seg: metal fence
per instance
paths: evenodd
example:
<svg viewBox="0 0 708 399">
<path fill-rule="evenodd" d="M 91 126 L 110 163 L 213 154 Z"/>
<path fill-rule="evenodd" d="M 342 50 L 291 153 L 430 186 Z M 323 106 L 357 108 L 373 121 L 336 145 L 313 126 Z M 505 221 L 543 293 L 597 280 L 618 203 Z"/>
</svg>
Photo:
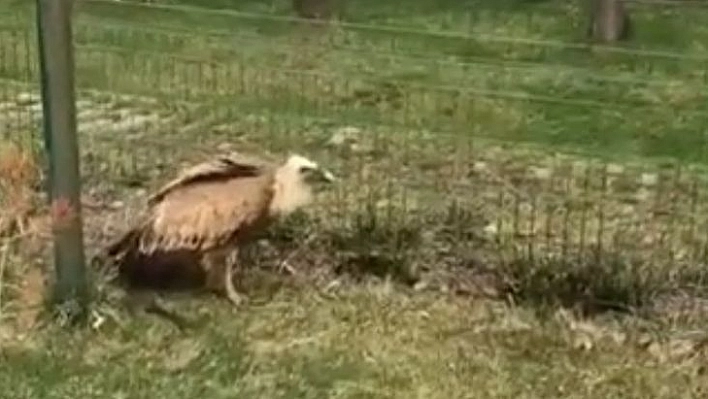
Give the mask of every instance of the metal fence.
<svg viewBox="0 0 708 399">
<path fill-rule="evenodd" d="M 669 264 L 704 262 L 707 256 L 708 190 L 700 164 L 705 163 L 706 75 L 708 57 L 616 46 L 599 51 L 584 44 L 482 35 L 346 23 L 317 26 L 290 18 L 158 4 L 87 0 L 80 2 L 75 17 L 77 104 L 84 182 L 87 191 L 122 201 L 134 194 L 133 186 L 144 190 L 173 173 L 179 164 L 216 151 L 234 150 L 282 156 L 288 152 L 300 152 L 329 166 L 344 179 L 324 211 L 345 228 L 361 209 L 373 210 L 389 223 L 425 220 L 448 224 L 456 245 L 485 246 L 497 252 L 536 257 L 551 254 L 576 257 L 620 252 L 650 262 Z M 27 15 L 20 15 L 17 23 L 0 26 L 0 137 L 30 137 L 40 131 L 41 105 L 39 94 L 36 29 Z M 673 145 L 686 153 L 685 161 L 629 162 L 609 145 L 589 154 L 569 150 L 586 137 L 613 142 L 613 131 L 641 136 L 638 146 L 651 145 L 651 156 L 665 160 Z M 564 10 L 549 11 L 549 19 L 566 15 Z M 600 71 L 591 67 L 602 63 L 614 66 Z"/>
</svg>

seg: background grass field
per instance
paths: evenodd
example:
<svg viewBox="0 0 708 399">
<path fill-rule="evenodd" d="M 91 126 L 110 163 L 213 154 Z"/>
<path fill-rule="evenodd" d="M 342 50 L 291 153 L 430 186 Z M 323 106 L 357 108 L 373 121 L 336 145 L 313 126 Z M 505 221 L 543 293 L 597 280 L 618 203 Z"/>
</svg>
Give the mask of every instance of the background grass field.
<svg viewBox="0 0 708 399">
<path fill-rule="evenodd" d="M 115 304 L 116 293 L 95 273 L 98 298 L 90 329 L 70 332 L 36 318 L 50 255 L 40 199 L 27 197 L 42 184 L 22 154 L 41 146 L 36 32 L 31 2 L 0 0 L 0 125 L 2 190 L 5 214 L 15 216 L 30 208 L 25 235 L 3 237 L 0 259 L 0 379 L 3 397 L 195 397 L 508 397 L 531 398 L 573 397 L 674 398 L 706 395 L 705 315 L 706 215 L 705 150 L 708 7 L 631 5 L 638 37 L 615 48 L 588 47 L 582 40 L 585 14 L 575 1 L 361 1 L 346 5 L 339 24 L 317 27 L 293 21 L 286 1 L 172 1 L 141 3 L 86 0 L 77 2 L 75 19 L 77 104 L 86 207 L 86 242 L 89 255 L 128 224 L 147 193 L 184 163 L 195 162 L 216 151 L 238 150 L 280 158 L 289 151 L 302 152 L 331 168 L 343 181 L 309 213 L 277 227 L 253 256 L 259 267 L 249 281 L 250 306 L 234 311 L 212 298 L 174 297 L 170 303 L 199 325 L 184 334 L 153 317 L 131 317 Z M 267 270 L 288 255 L 299 274 L 287 277 Z M 317 236 L 303 244 L 310 230 Z"/>
</svg>

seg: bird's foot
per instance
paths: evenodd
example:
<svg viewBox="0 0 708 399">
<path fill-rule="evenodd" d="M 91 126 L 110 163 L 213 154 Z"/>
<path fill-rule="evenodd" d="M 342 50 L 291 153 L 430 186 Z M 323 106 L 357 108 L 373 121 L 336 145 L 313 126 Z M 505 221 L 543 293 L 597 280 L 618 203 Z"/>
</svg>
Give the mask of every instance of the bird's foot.
<svg viewBox="0 0 708 399">
<path fill-rule="evenodd" d="M 231 276 L 226 278 L 225 286 L 225 290 L 226 298 L 235 306 L 241 306 L 247 302 L 247 297 L 236 290 L 234 286 L 233 281 Z"/>
<path fill-rule="evenodd" d="M 248 298 L 246 296 L 235 291 L 231 291 L 226 293 L 226 297 L 230 303 L 236 307 L 242 306 L 248 302 Z"/>
<path fill-rule="evenodd" d="M 158 295 L 146 292 L 134 292 L 133 295 L 129 295 L 124 299 L 127 306 L 128 311 L 135 316 L 141 311 L 147 314 L 152 314 L 162 318 L 172 323 L 183 332 L 192 326 L 190 321 L 176 311 L 171 309 L 162 301 Z"/>
<path fill-rule="evenodd" d="M 296 269 L 286 260 L 279 264 L 278 268 L 280 273 L 285 272 L 292 276 L 296 275 L 297 273 Z"/>
</svg>

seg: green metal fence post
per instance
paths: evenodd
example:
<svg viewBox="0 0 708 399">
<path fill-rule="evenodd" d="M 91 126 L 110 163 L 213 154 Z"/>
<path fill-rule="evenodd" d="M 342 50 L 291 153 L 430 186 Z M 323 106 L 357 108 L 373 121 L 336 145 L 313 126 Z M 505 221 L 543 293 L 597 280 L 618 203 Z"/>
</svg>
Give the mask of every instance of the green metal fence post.
<svg viewBox="0 0 708 399">
<path fill-rule="evenodd" d="M 54 304 L 62 307 L 72 319 L 82 319 L 86 314 L 89 300 L 84 251 L 80 196 L 79 155 L 76 133 L 76 120 L 74 82 L 74 67 L 71 19 L 73 0 L 37 0 L 37 17 L 39 38 L 45 146 L 49 156 L 49 194 L 53 226 L 56 281 L 53 294 Z"/>
</svg>

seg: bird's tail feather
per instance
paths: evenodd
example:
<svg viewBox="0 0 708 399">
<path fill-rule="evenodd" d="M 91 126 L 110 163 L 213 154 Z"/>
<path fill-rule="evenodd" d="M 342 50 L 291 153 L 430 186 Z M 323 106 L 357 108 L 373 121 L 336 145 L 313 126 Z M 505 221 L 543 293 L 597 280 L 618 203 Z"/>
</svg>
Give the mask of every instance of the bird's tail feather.
<svg viewBox="0 0 708 399">
<path fill-rule="evenodd" d="M 105 247 L 103 252 L 104 256 L 111 258 L 122 257 L 138 249 L 141 241 L 146 231 L 146 229 L 152 221 L 150 218 L 146 218 L 140 223 L 131 228 Z"/>
<path fill-rule="evenodd" d="M 140 229 L 133 228 L 125 233 L 106 247 L 103 253 L 108 257 L 115 257 L 133 248 L 137 247 L 138 242 L 140 238 Z"/>
<path fill-rule="evenodd" d="M 134 246 L 139 242 L 140 236 L 140 229 L 131 229 L 123 234 L 115 240 L 111 242 L 96 253 L 91 259 L 91 265 L 99 272 L 108 276 L 108 280 L 111 281 L 118 277 L 123 264 L 136 253 L 130 248 Z"/>
</svg>

